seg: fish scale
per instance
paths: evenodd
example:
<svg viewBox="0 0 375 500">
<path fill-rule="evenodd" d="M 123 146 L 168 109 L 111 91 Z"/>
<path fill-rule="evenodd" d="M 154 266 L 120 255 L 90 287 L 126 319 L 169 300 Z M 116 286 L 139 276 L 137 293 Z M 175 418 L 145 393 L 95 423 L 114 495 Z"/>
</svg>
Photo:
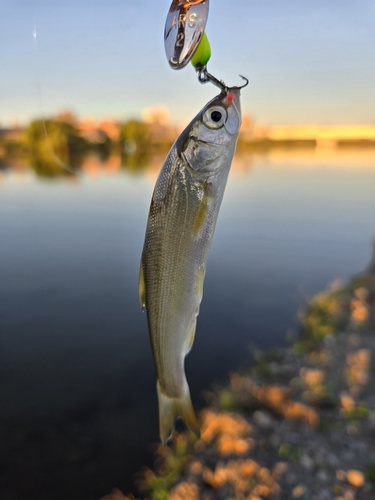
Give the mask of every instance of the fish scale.
<svg viewBox="0 0 375 500">
<path fill-rule="evenodd" d="M 240 101 L 240 90 L 236 87 L 227 89 L 205 106 L 176 140 L 164 163 L 156 184 L 151 202 L 141 263 L 140 280 L 140 303 L 146 308 L 150 336 L 157 374 L 157 385 L 159 405 L 160 434 L 163 442 L 167 441 L 172 431 L 176 417 L 181 416 L 190 429 L 198 435 L 199 429 L 192 406 L 184 369 L 184 359 L 193 343 L 197 318 L 202 297 L 206 263 L 213 236 L 217 218 L 234 152 L 241 122 Z"/>
</svg>

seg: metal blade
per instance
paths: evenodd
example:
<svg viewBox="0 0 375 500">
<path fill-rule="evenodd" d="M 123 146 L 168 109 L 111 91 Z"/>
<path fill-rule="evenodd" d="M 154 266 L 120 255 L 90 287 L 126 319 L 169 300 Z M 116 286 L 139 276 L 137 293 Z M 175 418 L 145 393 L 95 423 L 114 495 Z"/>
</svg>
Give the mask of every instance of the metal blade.
<svg viewBox="0 0 375 500">
<path fill-rule="evenodd" d="M 173 69 L 180 69 L 187 65 L 194 53 L 203 35 L 207 21 L 209 6 L 209 0 L 173 0 L 167 16 L 164 35 L 165 50 L 168 62 Z"/>
</svg>

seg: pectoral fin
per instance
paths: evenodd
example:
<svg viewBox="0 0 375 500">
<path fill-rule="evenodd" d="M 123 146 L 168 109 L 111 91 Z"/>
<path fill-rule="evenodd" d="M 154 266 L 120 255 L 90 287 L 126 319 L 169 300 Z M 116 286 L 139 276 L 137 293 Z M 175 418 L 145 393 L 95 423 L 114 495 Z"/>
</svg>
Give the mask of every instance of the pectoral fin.
<svg viewBox="0 0 375 500">
<path fill-rule="evenodd" d="M 207 182 L 204 185 L 204 192 L 199 208 L 195 217 L 193 228 L 193 232 L 195 236 L 199 233 L 207 217 L 208 212 L 211 204 L 214 198 L 213 193 L 212 185 Z"/>
<path fill-rule="evenodd" d="M 208 209 L 208 205 L 206 197 L 203 197 L 203 198 L 198 211 L 195 218 L 194 223 L 193 230 L 195 236 L 200 230 L 206 218 L 207 213 Z"/>
<path fill-rule="evenodd" d="M 146 290 L 145 284 L 143 266 L 141 261 L 140 267 L 139 280 L 139 298 L 142 309 L 142 312 L 145 308 L 145 304 Z"/>
</svg>

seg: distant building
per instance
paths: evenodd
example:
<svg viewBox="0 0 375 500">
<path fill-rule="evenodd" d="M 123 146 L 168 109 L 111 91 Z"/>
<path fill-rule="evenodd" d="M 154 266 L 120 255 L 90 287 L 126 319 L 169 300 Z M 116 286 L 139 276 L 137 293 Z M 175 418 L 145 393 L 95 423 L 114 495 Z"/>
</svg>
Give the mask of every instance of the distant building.
<svg viewBox="0 0 375 500">
<path fill-rule="evenodd" d="M 253 120 L 250 115 L 246 114 L 242 114 L 242 122 L 240 132 L 240 140 L 247 142 L 253 140 L 254 136 L 254 129 L 255 125 Z"/>
<path fill-rule="evenodd" d="M 112 141 L 116 141 L 119 139 L 120 135 L 120 128 L 118 123 L 112 120 L 105 120 L 99 123 L 99 129 L 106 133 L 106 134 Z"/>
<path fill-rule="evenodd" d="M 112 140 L 116 141 L 119 139 L 120 131 L 119 125 L 113 120 L 109 120 L 99 121 L 91 117 L 89 117 L 82 120 L 75 125 L 79 131 L 81 136 L 90 142 L 99 144 L 105 142 L 109 138 Z"/>
<path fill-rule="evenodd" d="M 69 110 L 65 110 L 65 111 L 60 112 L 54 119 L 61 122 L 69 123 L 74 126 L 78 123 L 78 120 L 76 116 L 73 111 Z"/>
<path fill-rule="evenodd" d="M 14 142 L 18 142 L 22 140 L 24 132 L 24 128 L 23 128 L 18 125 L 17 125 L 13 128 L 0 128 L 0 141 Z"/>
<path fill-rule="evenodd" d="M 165 106 L 160 105 L 157 106 L 146 108 L 142 111 L 142 119 L 149 127 L 152 142 L 159 143 L 170 143 L 174 141 L 179 133 L 177 127 L 171 125 L 171 117 L 169 109 Z"/>
<path fill-rule="evenodd" d="M 164 126 L 168 126 L 171 121 L 171 117 L 169 109 L 166 106 L 160 105 L 156 106 L 150 107 L 144 109 L 141 115 L 144 122 L 151 125 L 155 125 L 156 124 Z"/>
<path fill-rule="evenodd" d="M 318 146 L 326 146 L 324 145 L 334 146 L 343 143 L 357 143 L 365 141 L 375 143 L 375 125 L 324 125 L 313 124 L 309 125 L 269 125 L 271 126 L 257 125 L 253 128 L 253 139 L 266 139 L 274 141 L 315 141 Z"/>
</svg>

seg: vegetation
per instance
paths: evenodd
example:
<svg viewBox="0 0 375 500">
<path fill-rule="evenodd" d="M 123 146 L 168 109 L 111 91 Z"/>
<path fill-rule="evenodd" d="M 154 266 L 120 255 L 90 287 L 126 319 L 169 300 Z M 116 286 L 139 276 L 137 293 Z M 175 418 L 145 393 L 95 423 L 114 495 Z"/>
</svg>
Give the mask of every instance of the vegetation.
<svg viewBox="0 0 375 500">
<path fill-rule="evenodd" d="M 369 467 L 367 471 L 367 479 L 371 485 L 373 493 L 374 491 L 375 493 L 375 462 L 373 462 Z"/>
<path fill-rule="evenodd" d="M 150 129 L 148 125 L 142 122 L 134 120 L 132 120 L 120 126 L 120 140 L 123 146 L 124 154 L 130 156 L 136 153 L 141 154 L 146 154 L 150 153 L 151 147 L 151 136 Z"/>
<path fill-rule="evenodd" d="M 119 149 L 122 156 L 122 166 L 126 169 L 132 172 L 136 172 L 144 170 L 147 166 L 150 160 L 150 155 L 152 151 L 152 139 L 150 129 L 148 125 L 142 122 L 134 120 L 132 120 L 121 125 L 120 130 L 120 144 Z"/>
<path fill-rule="evenodd" d="M 174 435 L 174 447 L 167 447 L 160 445 L 157 452 L 159 458 L 159 462 L 156 473 L 149 469 L 145 470 L 144 475 L 139 484 L 141 491 L 148 494 L 151 500 L 167 500 L 170 490 L 184 473 L 191 459 L 188 453 L 192 445 L 187 435 Z"/>
<path fill-rule="evenodd" d="M 104 162 L 111 154 L 119 154 L 122 158 L 122 166 L 131 171 L 138 171 L 143 169 L 147 166 L 154 143 L 152 139 L 149 125 L 139 121 L 131 120 L 118 126 L 119 132 L 118 137 L 110 138 L 105 130 L 82 130 L 72 120 L 58 119 L 35 120 L 24 130 L 17 129 L 7 134 L 0 130 L 0 158 L 23 157 L 39 177 L 55 177 L 71 175 L 71 171 L 78 170 L 82 164 L 83 157 L 89 153 L 94 152 L 99 155 Z"/>
<path fill-rule="evenodd" d="M 375 265 L 373 260 L 367 272 L 355 278 L 347 285 L 337 285 L 311 299 L 300 313 L 300 331 L 287 348 L 282 348 L 265 353 L 256 348 L 252 350 L 254 364 L 246 374 L 231 374 L 229 385 L 217 387 L 205 396 L 210 406 L 200 413 L 201 439 L 194 443 L 187 433 L 181 434 L 174 432 L 170 446 L 159 448 L 155 469 L 144 471 L 140 486 L 151 500 L 177 500 L 205 498 L 208 491 L 210 498 L 269 498 L 276 493 L 289 491 L 291 487 L 281 474 L 289 469 L 301 483 L 294 488 L 290 497 L 303 499 L 310 498 L 308 491 L 319 490 L 320 486 L 313 478 L 316 474 L 328 481 L 337 498 L 345 498 L 345 492 L 355 488 L 358 492 L 365 482 L 375 490 L 375 464 L 368 455 L 362 471 L 357 469 L 358 457 L 354 458 L 352 468 L 341 457 L 343 448 L 354 450 L 356 440 L 369 441 L 368 428 L 372 416 L 371 408 L 366 400 L 367 383 L 371 384 L 369 348 L 359 346 L 360 332 L 375 331 Z M 330 450 L 332 463 L 326 460 L 323 449 Z M 284 425 L 284 420 L 297 423 Z M 278 473 L 278 466 L 285 471 Z"/>
<path fill-rule="evenodd" d="M 37 120 L 31 123 L 26 132 L 26 138 L 28 149 L 28 156 L 30 165 L 40 177 L 52 177 L 66 175 L 70 173 L 60 165 L 63 164 L 74 166 L 77 154 L 85 148 L 85 141 L 79 137 L 76 130 L 72 124 L 50 120 L 45 121 Z"/>
</svg>

